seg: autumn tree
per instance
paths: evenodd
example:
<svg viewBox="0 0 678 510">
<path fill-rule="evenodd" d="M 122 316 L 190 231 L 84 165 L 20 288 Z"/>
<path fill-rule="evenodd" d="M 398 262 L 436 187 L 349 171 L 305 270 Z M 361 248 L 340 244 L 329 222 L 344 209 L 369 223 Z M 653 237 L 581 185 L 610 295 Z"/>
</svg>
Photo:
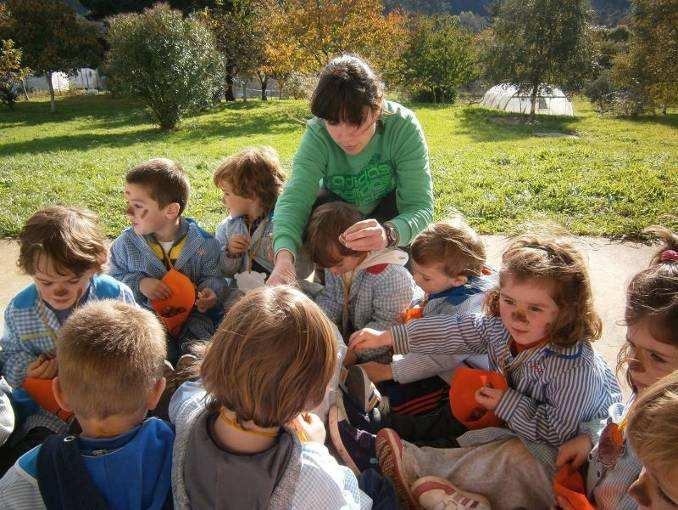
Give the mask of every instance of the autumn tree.
<svg viewBox="0 0 678 510">
<path fill-rule="evenodd" d="M 15 48 L 13 40 L 2 40 L 0 46 L 0 101 L 12 108 L 17 97 L 16 86 L 29 74 L 29 69 L 22 66 L 21 61 L 21 50 Z"/>
<path fill-rule="evenodd" d="M 217 90 L 220 86 L 223 69 L 212 33 L 198 21 L 185 18 L 181 12 L 170 8 L 167 4 L 158 4 L 140 14 L 122 14 L 109 18 L 109 29 L 107 37 L 110 47 L 107 57 L 106 68 L 110 77 L 109 81 L 113 89 L 125 94 L 138 97 L 149 107 L 155 120 L 163 130 L 173 129 L 186 112 L 206 107 L 212 104 Z"/>
<path fill-rule="evenodd" d="M 54 91 L 52 83 L 52 74 L 59 71 L 68 73 L 85 66 L 96 67 L 100 60 L 102 51 L 101 43 L 98 39 L 99 31 L 95 24 L 77 16 L 71 7 L 61 0 L 7 0 L 5 4 L 8 15 L 8 20 L 0 34 L 0 38 L 13 40 L 17 47 L 21 49 L 23 62 L 35 73 L 46 75 L 51 101 L 51 112 L 55 111 Z"/>
<path fill-rule="evenodd" d="M 590 30 L 591 11 L 588 0 L 503 0 L 499 7 L 498 14 L 493 20 L 491 36 L 482 57 L 484 70 L 488 79 L 496 82 L 507 82 L 517 85 L 521 93 L 530 94 L 532 101 L 530 116 L 534 121 L 536 100 L 540 85 L 545 84 L 557 85 L 569 91 L 579 90 L 592 69 L 592 48 Z"/>
</svg>

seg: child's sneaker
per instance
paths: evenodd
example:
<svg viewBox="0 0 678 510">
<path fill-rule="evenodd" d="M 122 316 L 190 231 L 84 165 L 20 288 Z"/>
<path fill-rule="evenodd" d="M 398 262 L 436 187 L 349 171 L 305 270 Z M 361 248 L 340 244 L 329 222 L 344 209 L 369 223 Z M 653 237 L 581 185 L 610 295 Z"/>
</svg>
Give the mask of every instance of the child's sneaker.
<svg viewBox="0 0 678 510">
<path fill-rule="evenodd" d="M 381 399 L 381 395 L 374 384 L 371 381 L 364 370 L 358 365 L 353 365 L 348 370 L 344 383 L 347 393 L 354 401 L 363 413 L 368 413 L 380 403 Z"/>
<path fill-rule="evenodd" d="M 407 480 L 403 468 L 403 459 L 404 447 L 398 434 L 392 429 L 385 428 L 380 430 L 376 437 L 376 451 L 382 473 L 386 476 L 390 478 L 394 485 L 399 498 L 404 505 L 411 510 L 415 510 L 419 508 L 417 501 L 412 494 L 410 490 L 410 485 Z"/>
<path fill-rule="evenodd" d="M 490 505 L 487 499 L 480 495 L 460 490 L 445 479 L 434 476 L 427 476 L 417 480 L 411 487 L 411 492 L 424 510 L 490 510 Z"/>
<path fill-rule="evenodd" d="M 357 429 L 350 424 L 346 415 L 341 394 L 338 393 L 336 404 L 330 408 L 328 419 L 330 438 L 337 453 L 348 467 L 357 475 L 368 468 L 378 468 L 378 462 L 375 456 L 375 436 L 365 431 Z"/>
</svg>

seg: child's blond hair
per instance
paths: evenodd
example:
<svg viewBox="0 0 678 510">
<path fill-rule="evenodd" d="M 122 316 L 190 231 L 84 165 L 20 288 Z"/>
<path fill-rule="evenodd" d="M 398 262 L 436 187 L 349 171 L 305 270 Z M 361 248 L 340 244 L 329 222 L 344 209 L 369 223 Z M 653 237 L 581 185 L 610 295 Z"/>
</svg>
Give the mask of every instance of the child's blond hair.
<svg viewBox="0 0 678 510">
<path fill-rule="evenodd" d="M 272 147 L 264 146 L 260 147 L 248 147 L 229 157 L 219 164 L 213 175 L 213 181 L 216 187 L 221 187 L 226 182 L 237 196 L 252 200 L 259 199 L 263 210 L 267 213 L 273 209 L 278 197 L 281 193 L 284 180 L 284 175 L 276 152 Z"/>
<path fill-rule="evenodd" d="M 58 272 L 70 271 L 78 276 L 89 270 L 100 272 L 104 269 L 108 255 L 104 234 L 100 228 L 98 215 L 84 208 L 60 206 L 51 206 L 38 211 L 27 220 L 19 236 L 20 251 L 17 265 L 27 274 L 34 275 L 40 260 L 46 257 Z"/>
<path fill-rule="evenodd" d="M 251 422 L 260 427 L 283 426 L 302 412 L 316 407 L 324 397 L 327 386 L 334 372 L 337 360 L 337 353 L 332 325 L 317 305 L 298 290 L 290 287 L 277 286 L 260 288 L 248 293 L 230 309 L 208 346 L 200 371 L 206 390 L 212 395 L 214 408 L 224 407 L 234 412 L 239 423 Z"/>
<path fill-rule="evenodd" d="M 76 417 L 101 419 L 115 415 L 132 415 L 146 411 L 145 405 L 151 392 L 163 374 L 166 345 L 164 329 L 154 314 L 137 306 L 113 300 L 105 300 L 90 303 L 75 311 L 59 331 L 59 338 L 57 342 L 57 355 L 59 384 Z"/>
<path fill-rule="evenodd" d="M 668 472 L 676 468 L 676 461 L 678 454 L 678 369 L 658 381 L 642 392 L 629 411 L 627 433 L 632 447 L 643 464 L 661 472 Z"/>
<path fill-rule="evenodd" d="M 489 292 L 485 302 L 486 311 L 490 315 L 499 316 L 499 297 L 501 285 L 510 277 L 520 282 L 527 281 L 541 283 L 548 286 L 551 297 L 559 308 L 558 318 L 549 328 L 549 341 L 554 344 L 564 346 L 572 345 L 581 340 L 593 341 L 599 339 L 602 333 L 602 322 L 593 306 L 593 296 L 587 267 L 582 255 L 565 239 L 525 235 L 514 239 L 502 255 L 502 264 L 499 287 Z"/>
<path fill-rule="evenodd" d="M 414 262 L 421 265 L 428 265 L 436 263 L 443 264 L 444 273 L 449 277 L 466 276 L 480 276 L 486 261 L 486 255 L 484 246 L 480 237 L 465 221 L 462 216 L 456 216 L 447 221 L 442 221 L 431 224 L 424 230 L 416 236 L 411 245 L 411 255 Z"/>
</svg>

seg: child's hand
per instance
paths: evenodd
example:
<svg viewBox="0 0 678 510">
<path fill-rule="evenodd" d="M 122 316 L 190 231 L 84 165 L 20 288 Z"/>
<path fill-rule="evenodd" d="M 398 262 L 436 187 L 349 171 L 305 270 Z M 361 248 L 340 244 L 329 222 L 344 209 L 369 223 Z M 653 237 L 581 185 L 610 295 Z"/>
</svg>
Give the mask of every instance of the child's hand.
<svg viewBox="0 0 678 510">
<path fill-rule="evenodd" d="M 326 430 L 324 424 L 320 418 L 313 413 L 307 413 L 301 413 L 295 421 L 295 425 L 303 431 L 309 439 L 311 441 L 324 444 L 326 437 Z"/>
<path fill-rule="evenodd" d="M 505 391 L 487 386 L 478 389 L 475 393 L 475 400 L 482 406 L 486 409 L 491 411 L 495 409 L 498 405 L 502 398 Z"/>
<path fill-rule="evenodd" d="M 140 280 L 139 285 L 139 289 L 142 294 L 150 300 L 166 299 L 170 297 L 172 294 L 170 287 L 160 280 L 153 278 L 147 277 Z"/>
<path fill-rule="evenodd" d="M 562 444 L 559 448 L 555 466 L 559 468 L 561 467 L 569 462 L 577 470 L 586 460 L 593 447 L 592 441 L 588 434 L 581 434 Z"/>
<path fill-rule="evenodd" d="M 198 292 L 197 297 L 196 303 L 196 307 L 200 313 L 204 313 L 208 310 L 215 306 L 217 302 L 217 297 L 215 292 L 210 288 L 206 288 Z"/>
<path fill-rule="evenodd" d="M 383 331 L 379 331 L 369 328 L 364 328 L 355 332 L 350 336 L 348 349 L 351 350 L 355 349 L 359 351 L 364 349 L 385 346 L 393 346 L 393 338 L 391 333 L 389 330 Z"/>
<path fill-rule="evenodd" d="M 57 375 L 57 358 L 42 353 L 37 359 L 28 365 L 26 375 L 27 378 L 52 379 Z"/>
<path fill-rule="evenodd" d="M 237 234 L 239 235 L 234 235 L 229 239 L 227 247 L 229 254 L 234 255 L 238 255 L 244 253 L 248 248 L 250 244 L 250 238 L 245 235 Z"/>
</svg>

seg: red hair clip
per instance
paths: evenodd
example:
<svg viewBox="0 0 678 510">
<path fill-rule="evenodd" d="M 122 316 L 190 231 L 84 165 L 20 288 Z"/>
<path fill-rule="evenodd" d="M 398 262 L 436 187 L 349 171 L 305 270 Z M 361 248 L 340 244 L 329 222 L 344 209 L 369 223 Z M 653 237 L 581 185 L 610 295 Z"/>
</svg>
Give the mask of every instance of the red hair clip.
<svg viewBox="0 0 678 510">
<path fill-rule="evenodd" d="M 672 250 L 666 250 L 661 253 L 661 257 L 660 258 L 662 262 L 671 261 L 678 261 L 678 251 Z"/>
</svg>

